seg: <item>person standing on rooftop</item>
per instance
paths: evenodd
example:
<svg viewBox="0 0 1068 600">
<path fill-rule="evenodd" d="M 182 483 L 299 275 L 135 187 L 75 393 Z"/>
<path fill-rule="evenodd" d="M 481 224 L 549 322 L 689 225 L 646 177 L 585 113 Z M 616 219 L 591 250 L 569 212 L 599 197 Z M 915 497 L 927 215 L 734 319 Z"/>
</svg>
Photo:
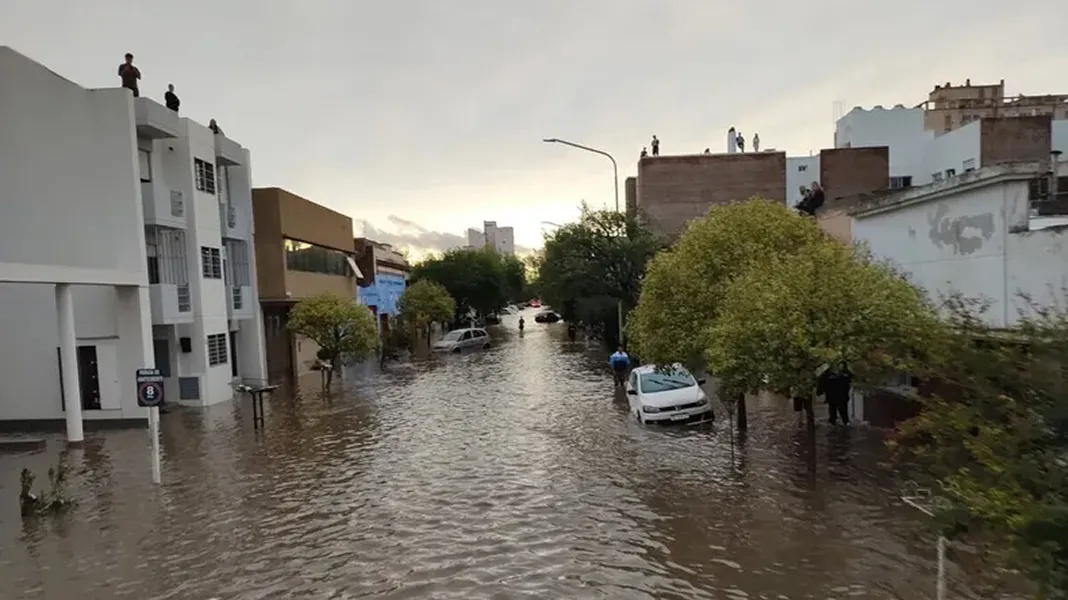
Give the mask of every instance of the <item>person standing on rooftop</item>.
<svg viewBox="0 0 1068 600">
<path fill-rule="evenodd" d="M 133 59 L 134 57 L 132 53 L 126 53 L 124 62 L 119 66 L 118 71 L 123 87 L 131 90 L 135 98 L 139 96 L 139 85 L 138 83 L 141 78 L 141 74 L 138 68 L 133 65 Z"/>
<path fill-rule="evenodd" d="M 653 135 L 651 143 L 652 156 L 659 156 L 659 149 L 660 143 L 656 135 Z"/>
<path fill-rule="evenodd" d="M 167 91 L 164 96 L 166 107 L 171 110 L 177 113 L 179 110 L 180 104 L 180 100 L 174 91 L 174 85 L 169 83 Z"/>
</svg>

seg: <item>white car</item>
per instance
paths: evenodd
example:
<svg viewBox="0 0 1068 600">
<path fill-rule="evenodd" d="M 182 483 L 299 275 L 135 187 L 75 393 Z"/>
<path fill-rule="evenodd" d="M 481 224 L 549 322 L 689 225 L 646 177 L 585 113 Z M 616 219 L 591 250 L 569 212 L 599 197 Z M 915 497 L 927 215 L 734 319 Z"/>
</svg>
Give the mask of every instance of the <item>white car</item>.
<svg viewBox="0 0 1068 600">
<path fill-rule="evenodd" d="M 712 407 L 701 386 L 705 379 L 697 380 L 680 364 L 675 364 L 669 368 L 658 370 L 655 365 L 642 365 L 632 370 L 626 386 L 626 391 L 631 412 L 641 423 L 698 422 L 713 419 Z"/>
<path fill-rule="evenodd" d="M 479 328 L 464 328 L 451 331 L 447 333 L 440 339 L 433 344 L 433 350 L 441 352 L 451 352 L 458 353 L 467 348 L 489 348 L 491 344 L 491 340 L 486 330 Z"/>
</svg>

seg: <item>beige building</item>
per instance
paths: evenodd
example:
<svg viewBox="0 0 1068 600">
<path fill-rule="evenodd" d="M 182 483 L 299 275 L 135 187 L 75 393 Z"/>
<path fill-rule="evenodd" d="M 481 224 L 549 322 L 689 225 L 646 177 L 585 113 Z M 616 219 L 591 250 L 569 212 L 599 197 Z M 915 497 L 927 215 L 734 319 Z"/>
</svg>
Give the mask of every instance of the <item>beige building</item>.
<svg viewBox="0 0 1068 600">
<path fill-rule="evenodd" d="M 300 300 L 323 292 L 332 292 L 355 300 L 358 272 L 352 240 L 353 227 L 351 218 L 279 188 L 256 188 L 252 192 L 256 228 L 255 249 L 260 300 L 263 309 L 267 366 L 271 382 L 308 374 L 316 361 L 317 346 L 313 341 L 293 336 L 287 330 L 289 310 Z"/>
<path fill-rule="evenodd" d="M 998 84 L 972 84 L 968 78 L 963 85 L 955 86 L 948 82 L 944 85 L 936 85 L 929 95 L 928 100 L 920 105 L 924 110 L 924 128 L 939 135 L 956 129 L 982 118 L 1034 116 L 1049 116 L 1053 119 L 1068 119 L 1068 94 L 1033 96 L 1018 95 L 1006 98 L 1004 78 Z"/>
</svg>

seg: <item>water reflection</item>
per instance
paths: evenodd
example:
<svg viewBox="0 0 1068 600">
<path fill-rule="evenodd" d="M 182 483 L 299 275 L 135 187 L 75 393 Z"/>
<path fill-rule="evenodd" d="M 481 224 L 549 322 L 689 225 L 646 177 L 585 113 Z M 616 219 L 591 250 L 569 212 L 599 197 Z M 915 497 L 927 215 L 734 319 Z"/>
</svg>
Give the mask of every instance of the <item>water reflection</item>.
<svg viewBox="0 0 1068 600">
<path fill-rule="evenodd" d="M 17 518 L 17 473 L 24 464 L 43 474 L 56 454 L 0 455 L 0 579 L 4 598 L 449 598 L 929 598 L 933 589 L 933 549 L 916 516 L 897 502 L 894 485 L 875 467 L 881 453 L 878 437 L 862 430 L 820 429 L 815 439 L 805 434 L 789 406 L 775 398 L 753 398 L 749 435 L 733 438 L 720 406 L 717 423 L 687 428 L 642 427 L 627 416 L 626 400 L 613 390 L 603 353 L 567 339 L 565 326 L 533 324 L 519 337 L 512 317 L 493 334 L 497 343 L 488 351 L 440 357 L 430 363 L 362 369 L 345 374 L 346 393 L 329 400 L 312 391 L 268 399 L 265 429 L 254 430 L 248 401 L 201 411 L 174 411 L 163 419 L 164 486 L 151 486 L 145 431 L 106 432 L 70 454 L 73 484 L 81 503 L 71 517 L 25 525 Z M 971 597 L 963 574 L 955 571 L 954 597 Z"/>
</svg>

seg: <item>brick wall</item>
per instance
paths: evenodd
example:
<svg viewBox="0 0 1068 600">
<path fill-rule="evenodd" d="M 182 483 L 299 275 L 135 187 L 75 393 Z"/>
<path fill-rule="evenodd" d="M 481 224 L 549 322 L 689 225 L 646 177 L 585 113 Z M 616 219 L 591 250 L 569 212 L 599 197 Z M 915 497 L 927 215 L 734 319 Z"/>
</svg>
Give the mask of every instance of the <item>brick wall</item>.
<svg viewBox="0 0 1068 600">
<path fill-rule="evenodd" d="M 636 205 L 653 230 L 670 235 L 678 235 L 687 221 L 704 216 L 710 207 L 748 199 L 757 196 L 785 203 L 786 167 L 786 155 L 782 152 L 712 154 L 648 157 L 639 160 L 636 184 Z"/>
<path fill-rule="evenodd" d="M 825 192 L 825 201 L 829 206 L 835 199 L 889 188 L 889 147 L 860 147 L 837 149 L 821 150 L 819 180 Z"/>
<path fill-rule="evenodd" d="M 1049 160 L 1051 148 L 1051 118 L 1047 116 L 991 118 L 982 118 L 980 124 L 980 166 L 985 167 L 1008 162 L 1044 162 Z"/>
</svg>

